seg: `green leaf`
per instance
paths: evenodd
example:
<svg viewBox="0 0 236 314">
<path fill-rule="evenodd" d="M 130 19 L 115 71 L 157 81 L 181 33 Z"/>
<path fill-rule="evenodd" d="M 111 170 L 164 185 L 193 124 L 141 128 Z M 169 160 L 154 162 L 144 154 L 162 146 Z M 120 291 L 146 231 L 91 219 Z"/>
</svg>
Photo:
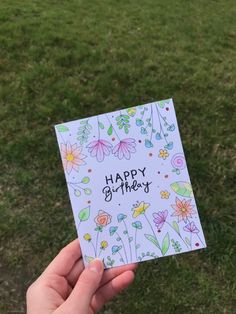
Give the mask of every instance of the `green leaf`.
<svg viewBox="0 0 236 314">
<path fill-rule="evenodd" d="M 157 239 L 152 235 L 148 234 L 145 234 L 145 237 L 157 247 L 161 250 L 160 246 Z"/>
<path fill-rule="evenodd" d="M 179 195 L 185 197 L 193 198 L 193 191 L 190 183 L 183 181 L 177 181 L 179 182 L 175 182 L 170 185 L 173 191 Z"/>
<path fill-rule="evenodd" d="M 63 125 L 57 125 L 56 128 L 58 132 L 65 132 L 69 131 L 69 128 Z"/>
<path fill-rule="evenodd" d="M 89 206 L 85 208 L 80 211 L 78 216 L 81 222 L 84 221 L 88 220 L 88 219 L 90 215 L 90 206 Z"/>
<path fill-rule="evenodd" d="M 86 262 L 89 263 L 94 260 L 94 258 L 90 256 L 85 255 L 84 257 Z"/>
<path fill-rule="evenodd" d="M 173 227 L 178 234 L 180 234 L 179 227 L 176 221 L 173 221 L 172 226 L 173 224 Z"/>
<path fill-rule="evenodd" d="M 92 193 L 91 189 L 87 188 L 85 190 L 84 188 L 84 192 L 86 195 L 90 195 Z"/>
<path fill-rule="evenodd" d="M 127 115 L 122 115 L 122 116 L 125 120 L 129 120 L 129 116 Z"/>
<path fill-rule="evenodd" d="M 90 182 L 90 178 L 88 177 L 84 177 L 81 182 L 85 184 L 89 183 Z"/>
<path fill-rule="evenodd" d="M 103 129 L 104 129 L 104 127 L 103 123 L 100 122 L 98 123 L 100 128 Z"/>
<path fill-rule="evenodd" d="M 110 137 L 111 134 L 112 136 L 113 128 L 112 124 L 111 124 L 107 131 L 107 133 Z"/>
<path fill-rule="evenodd" d="M 134 107 L 130 108 L 129 108 L 125 111 L 127 111 L 128 115 L 132 117 L 135 116 L 137 109 Z"/>
<path fill-rule="evenodd" d="M 191 246 L 191 244 L 189 238 L 185 237 L 185 240 L 188 245 Z"/>
<path fill-rule="evenodd" d="M 165 255 L 167 252 L 169 248 L 170 244 L 170 242 L 169 233 L 167 233 L 164 238 L 162 242 L 162 248 L 161 250 L 163 255 Z"/>
<path fill-rule="evenodd" d="M 74 192 L 75 196 L 80 197 L 81 193 L 79 189 L 78 189 L 74 190 Z"/>
</svg>

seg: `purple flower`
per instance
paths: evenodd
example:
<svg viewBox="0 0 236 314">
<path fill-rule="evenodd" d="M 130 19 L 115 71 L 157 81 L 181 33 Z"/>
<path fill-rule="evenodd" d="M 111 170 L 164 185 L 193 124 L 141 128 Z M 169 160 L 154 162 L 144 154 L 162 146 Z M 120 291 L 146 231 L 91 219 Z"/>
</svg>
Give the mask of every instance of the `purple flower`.
<svg viewBox="0 0 236 314">
<path fill-rule="evenodd" d="M 91 157 L 96 157 L 97 161 L 102 162 L 104 159 L 104 157 L 109 155 L 112 149 L 112 144 L 105 140 L 99 139 L 100 140 L 93 141 L 88 144 L 87 147 Z"/>
<path fill-rule="evenodd" d="M 128 160 L 130 159 L 131 155 L 131 153 L 135 153 L 136 151 L 135 147 L 136 147 L 135 139 L 129 138 L 121 140 L 117 145 L 116 144 L 112 151 L 114 155 L 120 159 L 124 158 Z"/>
<path fill-rule="evenodd" d="M 190 222 L 190 223 L 186 225 L 183 229 L 188 232 L 195 233 L 199 233 L 199 230 L 194 223 L 195 222 Z"/>
<path fill-rule="evenodd" d="M 161 229 L 163 226 L 165 222 L 168 215 L 168 211 L 166 210 L 162 211 L 157 212 L 159 213 L 153 213 L 154 220 L 153 221 L 158 229 Z"/>
</svg>

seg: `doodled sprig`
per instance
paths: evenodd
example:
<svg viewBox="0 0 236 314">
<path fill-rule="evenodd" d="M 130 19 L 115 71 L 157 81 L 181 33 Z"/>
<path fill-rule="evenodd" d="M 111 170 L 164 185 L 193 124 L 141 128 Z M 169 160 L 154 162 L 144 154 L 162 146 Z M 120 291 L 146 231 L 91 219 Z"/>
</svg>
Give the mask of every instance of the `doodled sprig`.
<svg viewBox="0 0 236 314">
<path fill-rule="evenodd" d="M 90 124 L 89 123 L 89 119 L 85 120 L 80 121 L 80 127 L 78 129 L 77 136 L 78 134 L 77 138 L 81 146 L 87 142 L 92 129 L 92 125 Z"/>
</svg>

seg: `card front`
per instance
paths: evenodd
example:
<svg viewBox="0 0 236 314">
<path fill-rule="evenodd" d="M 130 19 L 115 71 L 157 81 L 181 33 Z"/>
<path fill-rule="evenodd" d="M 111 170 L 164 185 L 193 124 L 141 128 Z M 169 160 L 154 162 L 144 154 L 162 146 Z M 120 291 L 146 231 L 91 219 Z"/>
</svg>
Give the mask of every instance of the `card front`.
<svg viewBox="0 0 236 314">
<path fill-rule="evenodd" d="M 85 265 L 96 257 L 102 259 L 106 268 L 114 267 L 134 262 L 139 262 L 164 256 L 176 254 L 206 247 L 205 241 L 191 185 L 178 127 L 172 99 L 168 99 L 117 111 L 57 125 L 55 127 L 76 226 L 81 246 Z"/>
</svg>

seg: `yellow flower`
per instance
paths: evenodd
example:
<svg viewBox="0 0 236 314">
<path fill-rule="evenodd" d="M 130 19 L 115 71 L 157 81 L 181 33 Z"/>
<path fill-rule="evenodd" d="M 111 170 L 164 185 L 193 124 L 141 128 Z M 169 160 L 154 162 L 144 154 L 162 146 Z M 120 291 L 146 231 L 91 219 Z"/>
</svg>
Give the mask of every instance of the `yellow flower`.
<svg viewBox="0 0 236 314">
<path fill-rule="evenodd" d="M 101 249 L 104 250 L 108 247 L 108 242 L 106 241 L 102 241 L 100 245 L 101 245 Z"/>
<path fill-rule="evenodd" d="M 135 218 L 139 216 L 139 215 L 144 213 L 145 211 L 150 205 L 149 203 L 145 203 L 142 201 L 141 203 L 137 205 L 137 207 L 132 208 L 133 212 L 133 218 Z"/>
<path fill-rule="evenodd" d="M 169 155 L 168 151 L 165 149 L 164 150 L 162 149 L 159 150 L 159 155 L 158 156 L 159 158 L 163 158 L 165 160 Z"/>
<path fill-rule="evenodd" d="M 83 236 L 85 240 L 89 242 L 90 240 L 91 242 L 91 235 L 89 233 L 85 233 L 87 234 L 83 234 L 85 235 Z"/>
<path fill-rule="evenodd" d="M 167 190 L 163 191 L 160 192 L 162 200 L 163 199 L 168 199 L 170 194 Z"/>
</svg>

